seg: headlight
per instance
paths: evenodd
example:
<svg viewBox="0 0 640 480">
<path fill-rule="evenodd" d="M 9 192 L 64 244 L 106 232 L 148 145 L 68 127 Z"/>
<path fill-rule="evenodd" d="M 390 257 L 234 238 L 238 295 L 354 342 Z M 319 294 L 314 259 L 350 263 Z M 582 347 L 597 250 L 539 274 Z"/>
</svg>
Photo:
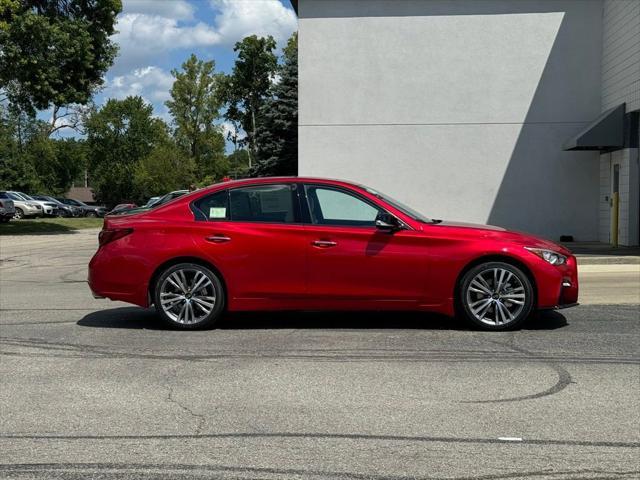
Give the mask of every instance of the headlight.
<svg viewBox="0 0 640 480">
<path fill-rule="evenodd" d="M 567 257 L 559 253 L 549 250 L 529 247 L 525 247 L 527 250 L 553 265 L 561 265 L 566 263 Z"/>
</svg>

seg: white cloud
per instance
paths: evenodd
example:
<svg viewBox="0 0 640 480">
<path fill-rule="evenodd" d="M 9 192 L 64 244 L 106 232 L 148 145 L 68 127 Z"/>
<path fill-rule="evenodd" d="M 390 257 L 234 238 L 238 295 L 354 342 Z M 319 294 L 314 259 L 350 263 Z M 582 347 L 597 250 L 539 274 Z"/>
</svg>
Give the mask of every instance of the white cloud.
<svg viewBox="0 0 640 480">
<path fill-rule="evenodd" d="M 219 12 L 215 19 L 216 29 L 221 38 L 222 43 L 233 44 L 246 36 L 255 34 L 261 36 L 271 35 L 280 43 L 286 40 L 297 28 L 297 15 L 290 9 L 285 7 L 281 1 L 277 0 L 210 0 L 211 6 Z"/>
<path fill-rule="evenodd" d="M 213 45 L 220 42 L 220 36 L 211 26 L 201 22 L 188 26 L 183 26 L 179 24 L 178 20 L 157 15 L 151 15 L 140 13 L 130 13 L 119 16 L 116 28 L 118 32 L 114 37 L 115 42 L 119 44 L 120 48 L 119 56 L 114 67 L 114 71 L 119 72 L 126 71 L 156 56 L 173 49 L 187 48 L 199 46 Z"/>
<path fill-rule="evenodd" d="M 212 24 L 200 21 L 193 23 L 194 6 L 184 0 L 168 1 L 135 0 L 125 3 L 124 11 L 118 18 L 114 40 L 121 47 L 112 72 L 123 73 L 141 65 L 149 63 L 149 59 L 166 55 L 170 50 L 220 45 L 232 45 L 246 36 L 254 34 L 261 36 L 272 35 L 281 45 L 297 28 L 297 18 L 294 12 L 278 0 L 210 0 L 210 4 L 216 13 Z"/>
<path fill-rule="evenodd" d="M 107 80 L 105 88 L 103 92 L 105 98 L 113 98 L 122 99 L 128 96 L 138 95 L 142 97 L 153 104 L 162 103 L 170 97 L 169 91 L 173 83 L 173 76 L 168 72 L 160 68 L 153 66 L 148 66 L 136 69 L 125 75 L 119 75 Z"/>
<path fill-rule="evenodd" d="M 195 7 L 186 0 L 125 0 L 123 3 L 123 14 L 138 13 L 150 15 L 155 15 L 178 20 L 189 20 L 193 19 Z"/>
</svg>

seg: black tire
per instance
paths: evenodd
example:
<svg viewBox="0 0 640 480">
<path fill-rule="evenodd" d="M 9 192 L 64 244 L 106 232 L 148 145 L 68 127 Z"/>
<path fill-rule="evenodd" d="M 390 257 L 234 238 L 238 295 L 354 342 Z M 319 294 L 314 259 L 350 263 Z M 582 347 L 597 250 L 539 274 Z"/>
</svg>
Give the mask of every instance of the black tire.
<svg viewBox="0 0 640 480">
<path fill-rule="evenodd" d="M 212 327 L 222 314 L 225 308 L 225 293 L 222 281 L 213 271 L 202 265 L 191 263 L 180 263 L 169 267 L 159 276 L 154 286 L 153 296 L 155 308 L 164 323 L 174 328 L 185 330 L 192 330 Z M 168 298 L 175 300 L 168 306 L 169 312 L 162 307 L 161 297 L 164 293 L 166 303 Z M 190 287 L 197 285 L 202 278 L 200 274 L 204 275 L 208 281 L 202 280 L 204 286 L 199 287 L 192 292 Z M 202 302 L 213 304 L 208 314 Z M 178 287 L 185 283 L 187 287 L 186 292 Z M 175 283 L 176 277 L 183 278 L 186 282 L 180 281 Z M 186 312 L 181 311 L 184 304 Z M 167 297 L 175 294 L 177 297 Z M 181 295 L 183 299 L 177 299 Z M 191 320 L 189 316 L 189 310 L 191 314 Z M 203 318 L 195 318 L 199 315 Z"/>
<path fill-rule="evenodd" d="M 86 217 L 94 218 L 98 217 L 97 213 L 94 211 L 89 211 L 86 213 Z"/>
<path fill-rule="evenodd" d="M 468 321 L 484 330 L 497 331 L 512 330 L 521 326 L 531 314 L 535 303 L 535 291 L 529 278 L 522 270 L 511 264 L 503 262 L 488 262 L 477 265 L 466 272 L 460 281 L 457 294 L 457 311 Z M 497 282 L 492 279 L 497 278 Z"/>
<path fill-rule="evenodd" d="M 24 211 L 20 208 L 16 207 L 15 209 L 15 213 L 13 218 L 18 220 L 23 219 L 25 218 Z"/>
</svg>

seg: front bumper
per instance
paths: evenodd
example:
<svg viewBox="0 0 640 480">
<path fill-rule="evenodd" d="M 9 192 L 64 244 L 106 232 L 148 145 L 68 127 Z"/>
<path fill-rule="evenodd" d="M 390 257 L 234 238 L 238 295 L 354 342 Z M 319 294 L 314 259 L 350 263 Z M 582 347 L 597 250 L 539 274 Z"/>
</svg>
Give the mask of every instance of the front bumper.
<svg viewBox="0 0 640 480">
<path fill-rule="evenodd" d="M 39 216 L 43 215 L 43 212 L 41 207 L 24 206 L 23 209 L 22 207 L 25 216 Z"/>
<path fill-rule="evenodd" d="M 551 265 L 541 260 L 544 264 L 539 264 L 536 274 L 537 287 L 538 291 L 538 309 L 551 309 L 568 308 L 578 304 L 579 287 L 578 282 L 577 262 L 575 256 L 571 255 L 567 257 L 566 264 L 557 266 Z"/>
</svg>

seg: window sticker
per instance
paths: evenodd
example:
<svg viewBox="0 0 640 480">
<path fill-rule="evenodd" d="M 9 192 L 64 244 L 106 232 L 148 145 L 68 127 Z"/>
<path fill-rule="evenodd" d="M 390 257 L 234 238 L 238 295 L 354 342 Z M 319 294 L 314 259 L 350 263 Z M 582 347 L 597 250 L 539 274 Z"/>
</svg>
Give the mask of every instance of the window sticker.
<svg viewBox="0 0 640 480">
<path fill-rule="evenodd" d="M 210 208 L 209 217 L 211 219 L 217 219 L 226 218 L 226 207 L 212 207 Z"/>
</svg>

